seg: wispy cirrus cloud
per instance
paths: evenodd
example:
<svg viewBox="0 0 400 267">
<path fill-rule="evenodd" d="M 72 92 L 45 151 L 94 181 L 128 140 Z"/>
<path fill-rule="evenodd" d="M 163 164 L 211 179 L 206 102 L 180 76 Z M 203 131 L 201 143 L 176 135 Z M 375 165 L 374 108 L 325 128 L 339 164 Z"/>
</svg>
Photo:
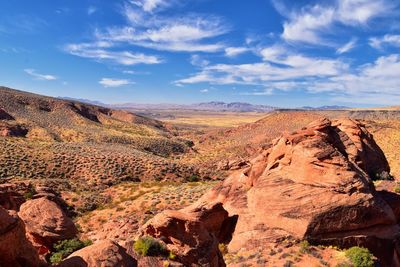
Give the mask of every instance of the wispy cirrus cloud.
<svg viewBox="0 0 400 267">
<path fill-rule="evenodd" d="M 89 16 L 97 12 L 97 7 L 93 6 L 89 6 L 88 10 L 87 11 L 87 12 Z"/>
<path fill-rule="evenodd" d="M 225 84 L 252 85 L 261 87 L 265 89 L 241 93 L 247 95 L 268 95 L 277 90 L 284 91 L 303 90 L 312 93 L 333 93 L 337 101 L 370 104 L 397 104 L 400 100 L 400 94 L 397 89 L 400 82 L 400 54 L 395 54 L 379 57 L 375 62 L 350 68 L 348 64 L 339 60 L 315 58 L 299 55 L 293 55 L 288 54 L 275 54 L 273 62 L 284 65 L 277 65 L 266 62 L 233 65 L 221 64 L 206 66 L 199 72 L 189 77 L 175 81 L 177 85 L 203 83 L 224 85 Z"/>
<path fill-rule="evenodd" d="M 210 15 L 206 16 L 192 13 L 184 15 L 174 16 L 164 16 L 157 13 L 160 10 L 180 1 L 150 0 L 133 0 L 125 2 L 121 10 L 121 14 L 126 20 L 125 25 L 113 26 L 97 29 L 94 31 L 92 41 L 81 43 L 75 43 L 64 45 L 63 50 L 70 54 L 81 57 L 93 59 L 100 62 L 110 62 L 116 64 L 126 65 L 145 64 L 158 64 L 165 61 L 159 55 L 150 55 L 146 53 L 134 51 L 145 48 L 159 51 L 178 52 L 190 52 L 213 53 L 224 50 L 225 44 L 213 41 L 214 38 L 224 34 L 229 31 L 229 27 L 219 17 Z"/>
<path fill-rule="evenodd" d="M 193 66 L 202 67 L 206 66 L 210 64 L 210 61 L 205 59 L 200 56 L 196 54 L 192 55 L 191 54 L 190 61 L 190 62 Z"/>
<path fill-rule="evenodd" d="M 229 47 L 225 48 L 225 55 L 229 57 L 234 57 L 247 52 L 250 51 L 251 51 L 251 49 L 247 47 Z"/>
<path fill-rule="evenodd" d="M 354 49 L 357 43 L 357 39 L 356 38 L 352 38 L 351 40 L 342 46 L 337 49 L 336 52 L 337 54 L 341 54 L 346 53 L 353 49 L 353 47 Z"/>
<path fill-rule="evenodd" d="M 128 85 L 133 84 L 135 83 L 131 81 L 126 79 L 122 79 L 108 78 L 102 78 L 99 82 L 99 84 L 103 85 L 105 87 L 119 87 Z"/>
<path fill-rule="evenodd" d="M 208 15 L 207 17 L 197 14 L 190 14 L 185 16 L 173 17 L 165 17 L 146 13 L 130 5 L 126 5 L 123 12 L 129 24 L 122 27 L 110 27 L 102 31 L 97 31 L 96 36 L 98 40 L 123 44 L 127 44 L 149 48 L 162 51 L 185 52 L 214 52 L 221 51 L 225 48 L 225 44 L 218 42 L 211 42 L 207 40 L 228 33 L 229 27 L 223 23 L 222 19 L 216 16 Z"/>
<path fill-rule="evenodd" d="M 53 75 L 47 74 L 43 74 L 39 73 L 34 69 L 24 69 L 24 72 L 38 80 L 44 80 L 48 81 L 57 80 L 57 77 Z"/>
<path fill-rule="evenodd" d="M 373 47 L 377 49 L 382 49 L 384 45 L 385 46 L 391 46 L 400 47 L 400 35 L 394 34 L 387 34 L 382 37 L 373 37 L 369 39 L 369 43 L 371 47 Z"/>
<path fill-rule="evenodd" d="M 76 56 L 93 59 L 102 62 L 109 62 L 124 65 L 151 64 L 158 64 L 162 62 L 162 60 L 160 57 L 153 55 L 148 55 L 141 53 L 136 53 L 128 51 L 118 51 L 110 50 L 109 47 L 113 45 L 107 42 L 95 42 L 91 43 L 69 44 L 64 46 L 64 50 L 69 53 Z"/>
<path fill-rule="evenodd" d="M 286 8 L 282 8 L 282 4 L 275 1 L 275 5 L 280 12 L 287 18 L 283 26 L 282 38 L 287 41 L 292 42 L 297 42 L 316 45 L 337 46 L 336 42 L 334 38 L 330 38 L 335 31 L 335 27 L 354 27 L 365 26 L 373 19 L 386 16 L 391 13 L 393 9 L 397 4 L 392 1 L 384 0 L 338 0 L 329 2 L 331 4 L 318 4 L 306 6 L 299 10 L 289 10 Z"/>
<path fill-rule="evenodd" d="M 177 1 L 169 0 L 131 0 L 130 2 L 135 5 L 142 8 L 144 12 L 152 12 L 160 8 L 164 8 L 171 5 L 174 1 L 175 2 Z"/>
</svg>

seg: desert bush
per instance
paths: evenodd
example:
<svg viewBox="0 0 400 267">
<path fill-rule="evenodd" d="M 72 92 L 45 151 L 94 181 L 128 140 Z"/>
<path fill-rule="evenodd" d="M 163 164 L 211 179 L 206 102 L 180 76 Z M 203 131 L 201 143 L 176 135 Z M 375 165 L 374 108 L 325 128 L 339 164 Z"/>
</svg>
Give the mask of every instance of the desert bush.
<svg viewBox="0 0 400 267">
<path fill-rule="evenodd" d="M 50 256 L 49 259 L 50 263 L 55 264 L 59 263 L 60 262 L 74 252 L 80 249 L 92 244 L 93 243 L 89 240 L 82 241 L 76 238 L 73 239 L 63 240 L 56 243 L 53 247 L 53 251 Z"/>
<path fill-rule="evenodd" d="M 371 252 L 366 248 L 358 247 L 357 245 L 346 250 L 345 253 L 346 257 L 347 257 L 354 267 L 372 267 L 374 266 L 375 258 Z"/>
<path fill-rule="evenodd" d="M 310 245 L 308 241 L 306 240 L 304 240 L 299 243 L 300 249 L 299 248 L 300 253 L 309 253 L 310 251 Z"/>
<path fill-rule="evenodd" d="M 195 174 L 192 175 L 186 178 L 188 179 L 185 179 L 189 182 L 195 182 L 199 181 L 199 176 Z"/>
<path fill-rule="evenodd" d="M 33 197 L 36 193 L 36 191 L 32 188 L 30 188 L 29 191 L 25 192 L 24 195 L 25 200 L 28 200 L 33 198 Z"/>
<path fill-rule="evenodd" d="M 134 250 L 139 254 L 143 256 L 167 256 L 169 255 L 169 251 L 165 248 L 165 246 L 155 239 L 151 237 L 147 236 L 143 237 L 141 237 L 137 240 L 135 241 L 134 246 Z"/>
<path fill-rule="evenodd" d="M 92 211 L 105 205 L 109 203 L 110 203 L 111 199 L 109 196 L 105 196 L 97 193 L 95 192 L 91 192 L 88 194 L 83 196 L 82 199 L 82 204 L 78 209 L 79 212 L 83 213 L 88 211 Z"/>
</svg>

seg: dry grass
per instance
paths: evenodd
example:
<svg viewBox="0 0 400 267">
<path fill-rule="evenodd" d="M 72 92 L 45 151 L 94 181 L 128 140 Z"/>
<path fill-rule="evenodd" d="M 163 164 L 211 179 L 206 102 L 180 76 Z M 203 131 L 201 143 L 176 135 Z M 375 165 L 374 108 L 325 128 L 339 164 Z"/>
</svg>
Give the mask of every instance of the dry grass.
<svg viewBox="0 0 400 267">
<path fill-rule="evenodd" d="M 111 202 L 95 210 L 78 217 L 76 221 L 81 227 L 83 236 L 92 240 L 108 238 L 119 240 L 126 240 L 133 239 L 136 234 L 139 227 L 156 214 L 167 209 L 180 209 L 196 201 L 207 191 L 215 185 L 215 182 L 180 183 L 168 182 L 163 182 L 137 183 L 127 182 L 106 189 L 102 194 L 110 198 Z M 71 194 L 68 199 L 70 203 L 73 198 Z"/>
<path fill-rule="evenodd" d="M 376 141 L 383 151 L 388 161 L 391 168 L 391 173 L 396 179 L 400 179 L 400 148 L 400 120 L 383 120 L 379 121 L 369 122 L 369 129 L 373 134 Z"/>
<path fill-rule="evenodd" d="M 181 113 L 174 114 L 174 118 L 170 118 L 162 119 L 163 121 L 180 125 L 200 127 L 236 127 L 247 123 L 251 123 L 256 121 L 266 116 L 266 113 L 248 112 L 217 112 L 195 111 L 188 111 L 183 114 Z"/>
</svg>

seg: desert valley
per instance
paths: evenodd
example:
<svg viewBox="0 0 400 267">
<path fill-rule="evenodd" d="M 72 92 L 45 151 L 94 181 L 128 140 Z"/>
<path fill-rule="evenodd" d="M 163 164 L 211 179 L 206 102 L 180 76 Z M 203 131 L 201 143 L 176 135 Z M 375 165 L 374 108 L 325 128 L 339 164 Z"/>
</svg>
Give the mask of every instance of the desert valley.
<svg viewBox="0 0 400 267">
<path fill-rule="evenodd" d="M 164 120 L 152 119 L 127 111 L 38 95 L 2 87 L 0 91 L 1 121 L 0 201 L 1 207 L 0 266 L 286 266 L 373 266 L 355 264 L 359 258 L 387 266 L 399 265 L 400 201 L 400 183 L 395 179 L 399 177 L 400 112 L 397 108 L 369 110 L 272 110 L 265 113 L 221 111 L 192 111 L 168 110 Z"/>
<path fill-rule="evenodd" d="M 0 267 L 400 267 L 400 0 L 112 0 L 13 0 L 0 2 Z"/>
</svg>

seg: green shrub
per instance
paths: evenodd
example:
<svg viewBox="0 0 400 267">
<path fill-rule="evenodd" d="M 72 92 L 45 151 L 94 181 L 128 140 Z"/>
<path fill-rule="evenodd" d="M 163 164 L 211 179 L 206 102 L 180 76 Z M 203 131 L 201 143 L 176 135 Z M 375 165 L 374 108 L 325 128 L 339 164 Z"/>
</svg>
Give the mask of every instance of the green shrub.
<svg viewBox="0 0 400 267">
<path fill-rule="evenodd" d="M 147 236 L 148 237 L 141 237 L 137 240 L 135 241 L 134 245 L 134 249 L 139 255 L 146 256 L 168 256 L 169 252 L 162 244 L 155 239 Z"/>
<path fill-rule="evenodd" d="M 173 252 L 169 251 L 168 259 L 173 260 L 177 259 L 176 258 L 176 256 Z"/>
<path fill-rule="evenodd" d="M 33 197 L 36 193 L 36 191 L 32 188 L 30 188 L 29 191 L 25 192 L 24 194 L 24 198 L 27 200 L 34 198 Z"/>
<path fill-rule="evenodd" d="M 76 238 L 73 239 L 58 241 L 53 247 L 53 253 L 51 254 L 49 259 L 52 264 L 55 264 L 60 262 L 74 252 L 82 248 L 92 244 L 93 243 L 89 240 L 82 241 Z"/>
<path fill-rule="evenodd" d="M 187 178 L 188 183 L 189 182 L 195 182 L 199 181 L 199 176 L 194 174 L 190 176 Z"/>
<path fill-rule="evenodd" d="M 371 252 L 368 249 L 360 247 L 355 246 L 348 249 L 345 252 L 346 257 L 347 257 L 354 267 L 373 267 L 374 265 L 375 258 Z"/>
<path fill-rule="evenodd" d="M 396 185 L 395 189 L 394 187 L 394 192 L 396 193 L 400 193 L 400 185 Z"/>
<path fill-rule="evenodd" d="M 63 259 L 64 258 L 62 253 L 60 252 L 54 252 L 56 253 L 52 253 L 50 257 L 50 263 L 52 264 L 56 264 L 60 263 Z"/>
<path fill-rule="evenodd" d="M 310 245 L 308 241 L 306 240 L 304 240 L 300 242 L 299 245 L 300 247 L 299 252 L 303 254 L 305 253 L 309 253 L 310 251 Z"/>
</svg>

